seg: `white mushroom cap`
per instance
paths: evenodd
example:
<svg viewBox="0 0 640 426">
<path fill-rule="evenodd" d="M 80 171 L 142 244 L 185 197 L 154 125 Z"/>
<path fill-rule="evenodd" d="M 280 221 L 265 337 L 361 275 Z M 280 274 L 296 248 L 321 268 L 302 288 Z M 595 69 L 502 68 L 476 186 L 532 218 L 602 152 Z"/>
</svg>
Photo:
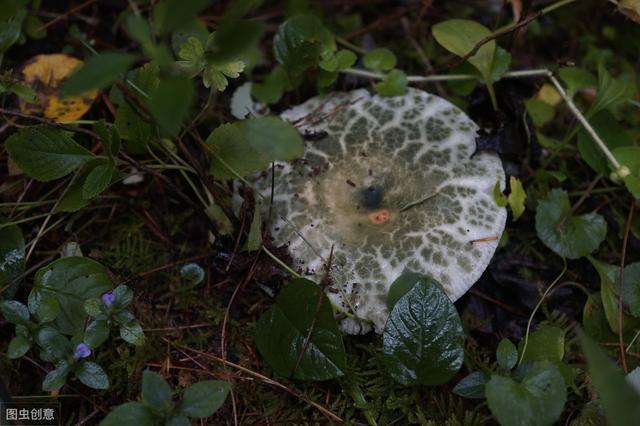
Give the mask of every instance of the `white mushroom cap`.
<svg viewBox="0 0 640 426">
<path fill-rule="evenodd" d="M 420 90 L 410 89 L 405 96 L 383 97 L 361 90 L 316 97 L 283 113 L 282 118 L 295 124 L 303 134 L 315 135 L 307 140 L 304 157 L 291 163 L 277 163 L 275 169 L 274 202 L 272 208 L 271 233 L 276 245 L 286 245 L 298 268 L 318 282 L 326 275 L 326 264 L 331 260 L 327 294 L 334 306 L 374 325 L 376 330 L 381 333 L 388 315 L 386 299 L 389 286 L 404 270 L 427 274 L 440 281 L 451 300 L 455 301 L 471 287 L 484 271 L 496 249 L 506 221 L 506 210 L 495 203 L 492 192 L 497 180 L 503 187 L 505 178 L 501 162 L 496 154 L 487 152 L 474 153 L 477 126 L 460 109 L 443 99 Z M 266 198 L 271 194 L 271 173 L 265 173 L 253 183 Z"/>
</svg>

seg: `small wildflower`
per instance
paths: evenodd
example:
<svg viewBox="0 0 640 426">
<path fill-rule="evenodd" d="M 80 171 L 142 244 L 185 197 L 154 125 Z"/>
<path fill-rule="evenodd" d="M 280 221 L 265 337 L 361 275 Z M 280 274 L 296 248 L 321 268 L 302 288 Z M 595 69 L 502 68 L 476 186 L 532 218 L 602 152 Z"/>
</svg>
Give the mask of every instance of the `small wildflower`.
<svg viewBox="0 0 640 426">
<path fill-rule="evenodd" d="M 84 343 L 79 343 L 76 347 L 74 351 L 74 357 L 77 361 L 77 359 L 85 358 L 91 355 L 92 352 L 90 348 Z"/>
<path fill-rule="evenodd" d="M 101 299 L 103 303 L 107 308 L 111 307 L 111 306 L 115 300 L 115 295 L 111 292 L 107 292 L 101 296 Z"/>
</svg>

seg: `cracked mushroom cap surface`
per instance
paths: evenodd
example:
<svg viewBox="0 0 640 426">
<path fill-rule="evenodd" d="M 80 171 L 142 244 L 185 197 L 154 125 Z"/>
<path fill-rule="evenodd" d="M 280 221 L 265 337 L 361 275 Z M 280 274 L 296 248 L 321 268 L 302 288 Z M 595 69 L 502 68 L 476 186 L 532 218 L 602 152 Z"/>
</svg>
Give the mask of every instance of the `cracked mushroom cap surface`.
<svg viewBox="0 0 640 426">
<path fill-rule="evenodd" d="M 409 89 L 405 96 L 383 97 L 362 89 L 316 97 L 283 113 L 281 118 L 294 124 L 306 138 L 303 158 L 291 162 L 274 164 L 275 183 L 270 229 L 275 245 L 286 245 L 295 265 L 304 274 L 320 283 L 324 276 L 327 295 L 337 310 L 352 314 L 341 323 L 346 332 L 364 333 L 373 326 L 378 333 L 382 331 L 388 315 L 386 300 L 390 284 L 405 271 L 427 274 L 440 281 L 452 302 L 463 295 L 477 280 L 490 262 L 505 226 L 506 210 L 495 203 L 492 193 L 497 181 L 504 187 L 505 176 L 499 156 L 489 152 L 474 153 L 477 126 L 465 113 L 444 99 L 416 89 Z M 268 199 L 271 195 L 271 169 L 254 180 L 255 187 Z"/>
</svg>

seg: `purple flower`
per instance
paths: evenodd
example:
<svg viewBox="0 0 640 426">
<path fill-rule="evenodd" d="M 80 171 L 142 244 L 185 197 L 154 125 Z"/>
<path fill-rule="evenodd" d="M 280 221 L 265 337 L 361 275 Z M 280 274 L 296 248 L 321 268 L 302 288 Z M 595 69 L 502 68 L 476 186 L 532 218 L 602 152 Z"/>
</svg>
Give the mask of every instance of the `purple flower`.
<svg viewBox="0 0 640 426">
<path fill-rule="evenodd" d="M 111 306 L 115 300 L 116 297 L 115 296 L 112 292 L 107 292 L 101 296 L 101 299 L 103 303 L 107 308 L 111 307 Z"/>
<path fill-rule="evenodd" d="M 85 358 L 91 355 L 92 352 L 90 348 L 84 343 L 79 343 L 76 347 L 74 351 L 74 357 L 77 361 L 77 359 Z"/>
</svg>

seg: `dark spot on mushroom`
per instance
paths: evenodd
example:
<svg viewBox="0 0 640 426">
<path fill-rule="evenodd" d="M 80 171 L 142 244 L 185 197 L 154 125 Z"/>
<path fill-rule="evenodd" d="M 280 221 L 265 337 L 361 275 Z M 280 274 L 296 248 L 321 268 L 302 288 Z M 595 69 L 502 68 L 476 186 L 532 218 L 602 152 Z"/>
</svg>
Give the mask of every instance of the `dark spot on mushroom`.
<svg viewBox="0 0 640 426">
<path fill-rule="evenodd" d="M 365 208 L 371 210 L 379 208 L 383 199 L 384 194 L 382 188 L 376 185 L 371 185 L 359 191 L 359 197 L 360 201 Z"/>
</svg>

